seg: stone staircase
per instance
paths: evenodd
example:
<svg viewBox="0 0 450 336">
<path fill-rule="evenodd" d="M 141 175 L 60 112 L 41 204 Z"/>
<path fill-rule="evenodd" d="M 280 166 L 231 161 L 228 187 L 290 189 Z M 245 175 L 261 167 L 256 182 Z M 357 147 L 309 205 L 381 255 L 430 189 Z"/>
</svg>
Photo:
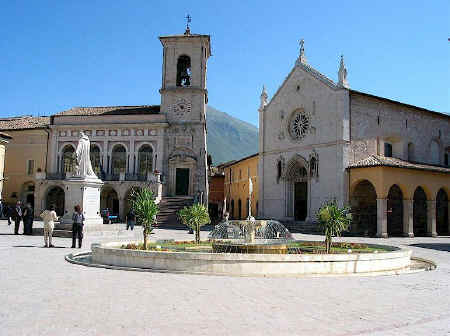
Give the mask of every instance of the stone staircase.
<svg viewBox="0 0 450 336">
<path fill-rule="evenodd" d="M 160 228 L 177 229 L 187 229 L 187 227 L 179 221 L 177 215 L 178 211 L 186 206 L 189 206 L 193 204 L 193 198 L 185 196 L 180 196 L 176 197 L 163 197 L 158 205 L 160 210 L 157 216 L 157 223 L 156 227 Z"/>
<path fill-rule="evenodd" d="M 282 223 L 290 232 L 294 233 L 315 234 L 319 234 L 321 233 L 317 222 L 313 222 L 309 221 L 308 222 L 302 221 L 282 221 Z"/>
</svg>

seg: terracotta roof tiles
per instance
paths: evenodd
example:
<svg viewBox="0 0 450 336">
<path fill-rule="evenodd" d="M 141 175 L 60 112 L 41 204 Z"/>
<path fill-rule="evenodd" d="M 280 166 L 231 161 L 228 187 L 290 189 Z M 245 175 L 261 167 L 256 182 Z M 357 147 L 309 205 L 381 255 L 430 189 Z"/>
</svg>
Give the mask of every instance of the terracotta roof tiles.
<svg viewBox="0 0 450 336">
<path fill-rule="evenodd" d="M 356 162 L 348 166 L 348 168 L 357 168 L 370 167 L 383 166 L 400 168 L 413 169 L 433 171 L 446 173 L 450 173 L 450 168 L 422 163 L 418 163 L 405 161 L 397 158 L 380 156 L 378 155 L 372 155 L 364 159 Z"/>
<path fill-rule="evenodd" d="M 21 130 L 25 129 L 46 128 L 50 122 L 50 118 L 46 116 L 41 117 L 25 116 L 20 117 L 2 118 L 0 120 L 0 131 L 9 130 Z"/>
</svg>

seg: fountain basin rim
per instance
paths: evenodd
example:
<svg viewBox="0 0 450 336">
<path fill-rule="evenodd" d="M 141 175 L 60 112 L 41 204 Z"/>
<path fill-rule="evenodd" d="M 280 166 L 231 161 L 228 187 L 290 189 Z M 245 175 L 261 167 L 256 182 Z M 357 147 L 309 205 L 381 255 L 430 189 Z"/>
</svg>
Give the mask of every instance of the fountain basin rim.
<svg viewBox="0 0 450 336">
<path fill-rule="evenodd" d="M 392 251 L 380 253 L 338 254 L 253 254 L 231 253 L 210 253 L 182 251 L 178 252 L 133 250 L 120 248 L 122 244 L 137 243 L 133 242 L 114 242 L 91 245 L 92 252 L 91 259 L 93 264 L 142 269 L 149 269 L 158 271 L 197 273 L 214 275 L 253 276 L 282 276 L 347 274 L 370 273 L 403 270 L 409 267 L 411 263 L 410 259 L 412 251 L 405 248 L 396 248 L 392 247 Z"/>
<path fill-rule="evenodd" d="M 134 250 L 121 248 L 121 245 L 141 243 L 140 241 L 122 241 L 124 242 L 94 243 L 90 246 L 93 253 L 108 254 L 120 256 L 128 256 L 146 258 L 151 257 L 155 258 L 172 259 L 210 260 L 231 261 L 256 261 L 279 262 L 334 262 L 361 261 L 393 259 L 411 256 L 412 251 L 406 248 L 386 245 L 372 244 L 364 244 L 370 247 L 380 247 L 392 250 L 387 252 L 373 253 L 324 254 L 261 254 L 225 253 L 203 252 L 177 251 Z M 304 243 L 309 241 L 300 240 Z"/>
</svg>

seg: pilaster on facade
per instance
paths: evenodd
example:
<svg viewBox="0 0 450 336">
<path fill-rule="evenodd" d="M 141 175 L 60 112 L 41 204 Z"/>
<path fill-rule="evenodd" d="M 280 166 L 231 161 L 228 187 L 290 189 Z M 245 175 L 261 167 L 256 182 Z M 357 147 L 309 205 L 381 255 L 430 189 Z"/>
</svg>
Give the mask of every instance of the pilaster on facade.
<svg viewBox="0 0 450 336">
<path fill-rule="evenodd" d="M 413 226 L 414 220 L 414 213 L 413 208 L 414 210 L 413 200 L 403 200 L 403 235 L 406 237 L 413 238 L 414 236 L 414 230 Z"/>
<path fill-rule="evenodd" d="M 387 238 L 388 237 L 387 228 L 387 199 L 377 199 L 377 237 L 383 238 Z"/>
<path fill-rule="evenodd" d="M 433 237 L 437 237 L 436 222 L 436 200 L 429 200 L 431 201 L 427 201 L 427 235 Z"/>
</svg>

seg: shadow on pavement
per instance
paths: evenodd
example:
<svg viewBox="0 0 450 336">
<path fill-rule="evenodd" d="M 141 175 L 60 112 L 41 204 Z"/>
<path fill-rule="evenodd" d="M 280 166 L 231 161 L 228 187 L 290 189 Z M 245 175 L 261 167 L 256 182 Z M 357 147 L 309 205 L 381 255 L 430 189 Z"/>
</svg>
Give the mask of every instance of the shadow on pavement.
<svg viewBox="0 0 450 336">
<path fill-rule="evenodd" d="M 30 245 L 14 245 L 11 247 L 26 248 L 35 248 L 40 246 Z"/>
<path fill-rule="evenodd" d="M 431 249 L 435 250 L 442 251 L 450 252 L 450 244 L 436 243 L 418 243 L 416 244 L 410 244 L 409 246 L 419 247 L 422 248 Z"/>
</svg>

